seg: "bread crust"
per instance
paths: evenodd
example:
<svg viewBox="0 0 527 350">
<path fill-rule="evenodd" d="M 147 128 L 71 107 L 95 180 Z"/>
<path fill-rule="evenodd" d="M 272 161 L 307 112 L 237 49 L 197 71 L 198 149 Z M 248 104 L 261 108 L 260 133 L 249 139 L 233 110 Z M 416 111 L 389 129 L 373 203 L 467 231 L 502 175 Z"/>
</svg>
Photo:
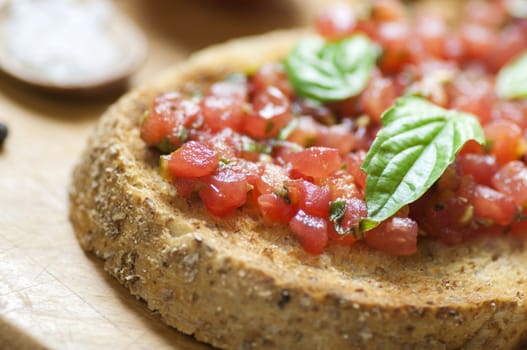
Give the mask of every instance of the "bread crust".
<svg viewBox="0 0 527 350">
<path fill-rule="evenodd" d="M 74 171 L 70 194 L 70 218 L 81 246 L 105 260 L 105 269 L 129 289 L 132 294 L 145 300 L 151 310 L 158 311 L 166 323 L 204 342 L 226 349 L 441 349 L 504 349 L 517 347 L 527 336 L 527 307 L 525 302 L 527 254 L 524 242 L 505 237 L 483 239 L 454 247 L 448 247 L 434 240 L 421 239 L 415 257 L 393 257 L 371 250 L 359 243 L 350 248 L 331 245 L 318 258 L 306 254 L 285 226 L 266 223 L 256 214 L 243 209 L 228 217 L 219 219 L 209 215 L 198 200 L 188 200 L 178 197 L 173 187 L 161 179 L 157 172 L 158 154 L 145 146 L 140 139 L 138 126 L 156 94 L 171 89 L 187 90 L 222 77 L 229 72 L 252 70 L 263 62 L 281 59 L 304 31 L 284 31 L 230 42 L 202 51 L 163 75 L 157 80 L 126 95 L 107 111 L 99 123 Z"/>
</svg>

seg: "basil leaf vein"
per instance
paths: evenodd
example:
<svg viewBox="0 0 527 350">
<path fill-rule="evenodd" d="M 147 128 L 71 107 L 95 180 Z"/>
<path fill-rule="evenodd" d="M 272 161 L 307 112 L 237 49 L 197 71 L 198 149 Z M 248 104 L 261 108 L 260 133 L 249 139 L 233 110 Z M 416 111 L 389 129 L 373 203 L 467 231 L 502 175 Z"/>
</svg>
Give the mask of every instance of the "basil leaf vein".
<svg viewBox="0 0 527 350">
<path fill-rule="evenodd" d="M 519 56 L 503 67 L 498 73 L 496 80 L 496 92 L 499 97 L 508 99 L 521 98 L 527 98 L 527 50 Z"/>
<path fill-rule="evenodd" d="M 343 100 L 349 97 L 357 95 L 364 89 L 371 76 L 379 51 L 378 47 L 364 35 L 358 34 L 336 42 L 326 42 L 323 38 L 314 36 L 301 40 L 288 56 L 285 65 L 291 84 L 299 96 L 325 102 L 330 101 Z"/>
<path fill-rule="evenodd" d="M 383 127 L 378 134 L 365 158 L 362 169 L 368 174 L 366 188 L 366 201 L 368 208 L 368 215 L 366 229 L 371 229 L 378 223 L 390 217 L 404 206 L 420 198 L 438 179 L 453 160 L 466 141 L 473 139 L 482 144 L 484 143 L 483 131 L 476 118 L 470 114 L 443 109 L 419 97 L 409 96 L 400 98 L 382 116 Z"/>
</svg>

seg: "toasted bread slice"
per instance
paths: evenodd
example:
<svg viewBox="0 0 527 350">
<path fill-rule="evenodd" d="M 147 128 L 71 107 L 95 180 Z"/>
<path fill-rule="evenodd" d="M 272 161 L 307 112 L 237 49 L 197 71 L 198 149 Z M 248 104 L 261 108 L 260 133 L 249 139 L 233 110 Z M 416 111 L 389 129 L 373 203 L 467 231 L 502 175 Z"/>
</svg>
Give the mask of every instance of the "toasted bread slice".
<svg viewBox="0 0 527 350">
<path fill-rule="evenodd" d="M 159 154 L 145 146 L 139 135 L 139 125 L 157 93 L 175 89 L 184 91 L 220 79 L 230 72 L 251 70 L 264 62 L 282 59 L 303 31 L 288 31 L 234 41 L 205 50 L 165 74 L 151 85 L 140 88 L 128 94 L 107 111 L 100 122 L 74 172 L 70 197 L 71 201 L 70 217 L 81 246 L 105 260 L 105 269 L 129 289 L 131 293 L 145 300 L 149 308 L 159 312 L 165 322 L 181 331 L 220 348 L 241 349 L 356 349 L 363 348 L 386 349 L 503 349 L 517 347 L 527 336 L 526 276 L 527 252 L 524 242 L 505 237 L 492 237 L 453 247 L 428 239 L 421 239 L 415 257 L 391 257 L 358 243 L 350 248 L 330 245 L 321 256 L 312 256 L 306 253 L 284 225 L 266 223 L 257 214 L 244 209 L 222 219 L 208 215 L 201 202 L 180 198 L 172 186 L 157 173 Z"/>
</svg>

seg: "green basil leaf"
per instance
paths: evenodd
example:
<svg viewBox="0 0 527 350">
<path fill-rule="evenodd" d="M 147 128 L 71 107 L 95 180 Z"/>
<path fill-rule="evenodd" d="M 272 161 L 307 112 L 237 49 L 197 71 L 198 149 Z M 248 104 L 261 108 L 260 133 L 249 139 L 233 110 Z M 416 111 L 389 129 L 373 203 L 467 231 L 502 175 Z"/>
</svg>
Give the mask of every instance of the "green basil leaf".
<svg viewBox="0 0 527 350">
<path fill-rule="evenodd" d="M 368 208 L 368 218 L 363 224 L 364 229 L 372 229 L 378 223 L 390 217 L 404 206 L 420 198 L 438 179 L 454 160 L 457 153 L 466 141 L 473 139 L 481 144 L 485 142 L 483 131 L 477 119 L 469 114 L 441 108 L 419 97 L 410 96 L 400 98 L 382 116 L 383 127 L 377 135 L 362 165 L 362 169 L 368 174 L 366 188 L 366 201 Z"/>
<path fill-rule="evenodd" d="M 339 200 L 331 202 L 330 207 L 329 220 L 334 222 L 341 221 L 345 214 L 346 205 L 346 201 L 344 200 Z"/>
<path fill-rule="evenodd" d="M 527 18 L 527 0 L 507 0 L 505 3 L 507 11 L 512 17 L 523 18 Z"/>
<path fill-rule="evenodd" d="M 314 36 L 301 40 L 288 56 L 286 62 L 286 68 L 291 84 L 299 96 L 325 102 L 342 100 L 360 93 L 365 87 L 369 80 L 379 53 L 379 48 L 364 35 L 358 34 L 336 42 L 326 42 L 323 38 Z"/>
<path fill-rule="evenodd" d="M 502 68 L 499 72 L 496 79 L 496 91 L 498 95 L 503 98 L 513 99 L 516 98 L 527 98 L 527 51 L 526 51 Z"/>
</svg>

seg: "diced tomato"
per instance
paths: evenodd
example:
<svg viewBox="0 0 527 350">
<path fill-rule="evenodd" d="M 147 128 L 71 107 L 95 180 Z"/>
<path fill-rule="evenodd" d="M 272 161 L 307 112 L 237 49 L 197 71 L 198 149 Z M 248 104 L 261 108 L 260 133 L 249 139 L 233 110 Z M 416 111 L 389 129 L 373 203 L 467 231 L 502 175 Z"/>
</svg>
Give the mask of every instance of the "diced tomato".
<svg viewBox="0 0 527 350">
<path fill-rule="evenodd" d="M 500 100 L 493 105 L 492 110 L 492 119 L 495 120 L 500 120 L 500 119 L 509 121 L 517 125 L 521 129 L 527 129 L 527 104 L 517 101 L 504 101 Z"/>
<path fill-rule="evenodd" d="M 328 176 L 328 175 L 341 168 L 342 164 L 342 160 L 337 149 L 322 147 L 311 147 L 291 155 L 289 160 L 293 169 L 298 171 L 305 176 L 310 176 L 318 178 L 323 178 Z"/>
<path fill-rule="evenodd" d="M 389 219 L 374 229 L 365 233 L 365 241 L 367 245 L 391 255 L 400 256 L 415 254 L 416 250 L 418 227 L 416 222 L 409 218 L 404 218 L 394 217 Z"/>
<path fill-rule="evenodd" d="M 256 139 L 261 139 L 274 137 L 278 134 L 279 130 L 286 126 L 292 120 L 292 115 L 290 112 L 290 103 L 288 97 L 280 90 L 274 86 L 270 86 L 260 92 L 256 93 L 253 100 L 253 113 L 249 114 L 245 119 L 244 126 L 244 131 L 250 136 Z"/>
<path fill-rule="evenodd" d="M 484 26 L 490 29 L 498 28 L 506 18 L 506 10 L 504 5 L 499 1 L 471 0 L 466 3 L 464 11 L 464 18 L 465 22 Z"/>
<path fill-rule="evenodd" d="M 498 38 L 494 31 L 487 27 L 476 24 L 463 24 L 460 29 L 461 39 L 466 54 L 470 59 L 479 60 L 483 59 L 492 52 L 493 46 Z"/>
<path fill-rule="evenodd" d="M 497 120 L 489 123 L 484 126 L 485 135 L 490 144 L 490 151 L 496 158 L 498 164 L 503 165 L 511 161 L 516 160 L 521 156 L 519 147 L 523 138 L 521 129 L 515 124 L 506 120 Z"/>
<path fill-rule="evenodd" d="M 359 151 L 355 153 L 350 153 L 344 157 L 344 160 L 346 165 L 346 169 L 354 178 L 356 183 L 360 188 L 365 189 L 366 185 L 366 180 L 367 176 L 366 173 L 361 170 L 362 165 L 366 155 L 366 152 L 362 151 Z"/>
<path fill-rule="evenodd" d="M 289 223 L 296 213 L 296 209 L 292 206 L 286 202 L 284 198 L 280 197 L 274 193 L 270 194 L 263 194 L 259 196 L 257 200 L 259 208 L 264 218 L 272 222 Z"/>
<path fill-rule="evenodd" d="M 347 200 L 346 199 L 346 204 L 345 213 L 340 223 L 341 227 L 344 232 L 353 230 L 354 229 L 358 229 L 358 226 L 361 219 L 367 217 L 368 212 L 366 204 L 363 200 L 356 198 L 352 198 Z"/>
<path fill-rule="evenodd" d="M 196 141 L 190 141 L 182 146 L 177 150 L 170 154 L 168 161 L 168 169 L 171 174 L 175 176 L 186 177 L 198 177 L 208 175 L 214 172 L 218 166 L 218 160 L 215 152 L 208 147 L 201 143 Z"/>
<path fill-rule="evenodd" d="M 508 225 L 514 220 L 517 214 L 516 206 L 513 199 L 489 187 L 481 185 L 476 185 L 473 193 L 469 193 L 469 199 L 474 208 L 474 214 L 477 219 L 490 221 L 499 225 Z"/>
<path fill-rule="evenodd" d="M 327 218 L 329 215 L 329 207 L 331 199 L 331 194 L 329 186 L 319 186 L 302 179 L 288 181 L 285 185 L 287 189 L 290 202 L 295 206 L 303 210 L 309 214 L 320 217 Z"/>
<path fill-rule="evenodd" d="M 261 66 L 255 74 L 252 80 L 255 93 L 259 93 L 266 90 L 267 88 L 272 86 L 280 90 L 285 96 L 289 97 L 293 96 L 294 92 L 292 87 L 289 81 L 285 70 L 283 65 L 278 63 L 266 63 Z"/>
<path fill-rule="evenodd" d="M 351 131 L 352 125 L 351 121 L 349 119 L 345 119 L 339 124 L 334 125 L 320 129 L 320 133 L 318 138 L 316 139 L 315 146 L 331 148 L 337 149 L 340 154 L 343 155 L 349 153 L 351 150 L 356 148 L 358 143 L 354 135 Z"/>
<path fill-rule="evenodd" d="M 494 43 L 494 47 L 491 54 L 488 55 L 487 60 L 487 65 L 491 72 L 498 72 L 500 68 L 501 68 L 524 50 L 527 46 L 527 40 L 523 31 L 516 26 L 507 26 L 499 32 L 497 40 Z"/>
<path fill-rule="evenodd" d="M 214 150 L 218 159 L 229 160 L 235 159 L 237 157 L 242 153 L 243 145 L 242 136 L 231 129 L 230 128 L 226 128 L 213 135 L 206 139 L 204 143 L 209 147 Z"/>
<path fill-rule="evenodd" d="M 183 128 L 191 128 L 189 127 L 199 128 L 202 123 L 192 124 L 198 122 L 199 108 L 197 104 L 187 100 L 182 100 L 180 94 L 176 93 L 167 93 L 156 97 L 153 107 L 149 114 L 146 118 L 141 128 L 141 138 L 150 146 L 154 146 L 160 143 L 163 139 L 167 138 L 171 142 L 173 147 L 177 147 L 185 141 L 184 132 Z"/>
<path fill-rule="evenodd" d="M 290 222 L 289 225 L 292 231 L 298 238 L 304 250 L 309 253 L 315 255 L 321 254 L 325 247 L 328 241 L 327 223 L 324 219 L 310 215 L 301 210 L 300 209 Z"/>
<path fill-rule="evenodd" d="M 301 146 L 306 147 L 313 146 L 317 140 L 319 134 L 324 127 L 316 122 L 313 118 L 307 116 L 303 116 L 298 118 L 298 125 L 287 138 L 288 141 L 293 142 Z"/>
<path fill-rule="evenodd" d="M 406 11 L 404 7 L 399 1 L 395 0 L 375 0 L 372 5 L 372 18 L 377 21 L 396 21 L 403 20 L 406 14 Z"/>
<path fill-rule="evenodd" d="M 390 107 L 397 96 L 396 95 L 395 86 L 392 80 L 388 78 L 384 78 L 380 76 L 373 76 L 365 90 L 361 95 L 360 101 L 365 113 L 376 123 L 380 125 L 381 123 L 381 115 Z"/>
<path fill-rule="evenodd" d="M 243 126 L 244 120 L 247 113 L 247 103 L 248 89 L 245 82 L 233 81 L 224 81 L 213 84 L 210 88 L 206 96 L 202 99 L 201 104 L 204 118 L 210 129 L 214 132 L 219 131 L 225 128 L 230 128 L 236 131 L 241 131 Z"/>
<path fill-rule="evenodd" d="M 446 87 L 449 94 L 450 108 L 473 114 L 477 117 L 482 124 L 487 123 L 491 118 L 492 105 L 494 101 L 494 87 L 489 77 L 481 73 L 473 72 L 458 75 L 451 84 Z"/>
<path fill-rule="evenodd" d="M 361 219 L 367 216 L 367 208 L 365 203 L 363 200 L 357 198 L 353 198 L 346 200 L 345 214 L 339 223 L 341 232 L 348 232 L 348 234 L 342 235 L 336 231 L 335 223 L 331 222 L 328 222 L 328 234 L 330 239 L 340 245 L 351 245 L 357 241 L 359 233 L 359 224 Z"/>
<path fill-rule="evenodd" d="M 332 200 L 341 199 L 346 199 L 361 198 L 363 193 L 358 189 L 353 176 L 347 172 L 342 170 L 340 170 L 328 176 L 328 178 L 323 180 L 320 184 L 325 184 L 329 186 Z"/>
<path fill-rule="evenodd" d="M 199 191 L 199 195 L 208 211 L 217 216 L 224 216 L 229 214 L 237 208 L 245 204 L 247 200 L 247 196 L 248 186 L 246 177 L 242 174 L 237 173 L 227 168 L 219 171 L 215 174 L 210 176 L 205 180 L 205 184 Z"/>
<path fill-rule="evenodd" d="M 343 3 L 337 3 L 329 6 L 318 16 L 315 23 L 315 27 L 319 34 L 330 39 L 337 39 L 353 33 L 356 27 L 357 21 L 354 9 L 351 4 Z"/>
<path fill-rule="evenodd" d="M 447 32 L 447 27 L 444 21 L 438 16 L 430 12 L 425 13 L 418 13 L 417 16 L 416 33 L 422 42 L 423 48 L 430 56 L 441 57 L 445 44 L 445 40 Z"/>
<path fill-rule="evenodd" d="M 462 169 L 459 165 L 459 162 L 455 162 L 448 166 L 437 182 L 437 188 L 441 191 L 456 192 L 459 188 L 461 184 L 462 180 Z"/>
<path fill-rule="evenodd" d="M 461 169 L 464 174 L 473 176 L 476 183 L 488 186 L 491 186 L 491 182 L 492 178 L 499 168 L 496 159 L 493 155 L 471 154 L 470 153 L 461 155 L 458 158 Z"/>
<path fill-rule="evenodd" d="M 283 188 L 286 182 L 289 178 L 284 168 L 280 166 L 273 164 L 266 163 L 263 167 L 260 177 L 256 179 L 255 184 L 258 193 L 263 194 L 269 194 L 273 193 L 277 190 Z"/>
<path fill-rule="evenodd" d="M 493 186 L 502 193 L 511 197 L 515 204 L 524 207 L 527 205 L 527 167 L 522 161 L 512 161 L 504 166 L 493 176 L 492 181 Z"/>
<path fill-rule="evenodd" d="M 412 38 L 412 31 L 408 24 L 404 22 L 387 22 L 379 25 L 378 30 L 378 39 L 384 50 L 383 53 L 380 64 L 381 70 L 388 73 L 394 73 L 400 71 L 404 65 L 411 61 L 411 53 L 409 44 Z"/>
</svg>

